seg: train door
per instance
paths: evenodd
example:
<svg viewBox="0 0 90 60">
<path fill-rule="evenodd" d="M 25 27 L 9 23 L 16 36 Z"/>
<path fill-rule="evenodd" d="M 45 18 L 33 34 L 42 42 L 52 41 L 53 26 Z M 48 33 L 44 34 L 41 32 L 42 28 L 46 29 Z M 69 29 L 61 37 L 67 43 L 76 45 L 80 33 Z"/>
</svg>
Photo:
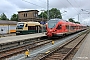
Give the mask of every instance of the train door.
<svg viewBox="0 0 90 60">
<path fill-rule="evenodd" d="M 40 26 L 36 25 L 36 33 L 39 33 L 39 27 Z"/>
<path fill-rule="evenodd" d="M 62 24 L 58 25 L 56 29 L 57 29 L 58 32 L 62 32 L 62 25 L 60 25 Z"/>
</svg>

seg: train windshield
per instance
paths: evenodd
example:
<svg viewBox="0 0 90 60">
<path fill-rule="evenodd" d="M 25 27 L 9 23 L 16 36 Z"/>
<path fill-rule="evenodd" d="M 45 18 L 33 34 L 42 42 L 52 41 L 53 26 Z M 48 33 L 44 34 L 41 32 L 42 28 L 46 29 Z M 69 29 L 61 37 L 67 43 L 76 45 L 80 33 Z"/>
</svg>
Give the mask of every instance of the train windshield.
<svg viewBox="0 0 90 60">
<path fill-rule="evenodd" d="M 18 23 L 17 25 L 17 29 L 22 29 L 24 27 L 24 23 Z"/>
<path fill-rule="evenodd" d="M 59 20 L 55 19 L 55 20 L 52 19 L 48 21 L 48 28 L 54 28 Z"/>
</svg>

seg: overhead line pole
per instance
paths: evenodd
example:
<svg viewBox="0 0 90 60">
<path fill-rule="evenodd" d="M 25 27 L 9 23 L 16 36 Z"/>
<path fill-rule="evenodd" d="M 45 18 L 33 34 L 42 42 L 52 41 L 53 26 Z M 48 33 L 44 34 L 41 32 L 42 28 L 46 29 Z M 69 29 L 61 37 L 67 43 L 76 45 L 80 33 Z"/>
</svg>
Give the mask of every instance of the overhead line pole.
<svg viewBox="0 0 90 60">
<path fill-rule="evenodd" d="M 49 20 L 49 0 L 47 0 L 47 20 Z"/>
<path fill-rule="evenodd" d="M 78 23 L 79 21 L 79 16 L 80 12 L 78 15 Z"/>
</svg>

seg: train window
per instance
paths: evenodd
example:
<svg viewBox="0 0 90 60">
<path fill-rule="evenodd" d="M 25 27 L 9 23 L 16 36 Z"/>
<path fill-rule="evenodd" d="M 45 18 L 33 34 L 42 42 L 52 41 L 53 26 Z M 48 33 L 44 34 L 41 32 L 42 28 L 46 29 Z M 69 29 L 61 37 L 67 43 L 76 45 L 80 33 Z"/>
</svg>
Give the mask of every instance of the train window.
<svg viewBox="0 0 90 60">
<path fill-rule="evenodd" d="M 27 23 L 25 27 L 28 27 Z"/>
<path fill-rule="evenodd" d="M 66 29 L 69 29 L 69 25 L 66 25 Z"/>
<path fill-rule="evenodd" d="M 74 29 L 72 25 L 70 28 L 70 30 L 73 30 Z"/>
<path fill-rule="evenodd" d="M 74 26 L 72 26 L 73 31 L 74 30 Z"/>
<path fill-rule="evenodd" d="M 28 26 L 28 30 L 36 30 L 36 26 Z"/>
<path fill-rule="evenodd" d="M 18 23 L 17 25 L 17 29 L 22 29 L 24 25 L 24 23 Z"/>
<path fill-rule="evenodd" d="M 61 25 L 58 25 L 56 29 L 61 29 Z"/>
</svg>

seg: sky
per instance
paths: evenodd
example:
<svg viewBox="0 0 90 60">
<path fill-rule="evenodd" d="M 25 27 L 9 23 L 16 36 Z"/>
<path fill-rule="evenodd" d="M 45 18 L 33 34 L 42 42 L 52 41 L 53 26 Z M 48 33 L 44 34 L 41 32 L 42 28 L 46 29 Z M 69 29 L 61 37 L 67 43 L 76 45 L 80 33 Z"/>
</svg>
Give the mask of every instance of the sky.
<svg viewBox="0 0 90 60">
<path fill-rule="evenodd" d="M 75 21 L 79 21 L 81 24 L 88 25 L 90 26 L 90 22 L 89 24 L 90 20 L 90 0 L 48 0 L 49 2 L 49 9 L 54 8 L 58 8 L 56 9 L 60 10 L 61 14 L 62 12 L 62 17 L 64 20 L 68 20 L 70 18 L 74 18 Z M 10 20 L 11 14 L 12 16 L 15 12 L 17 15 L 18 11 L 31 10 L 39 10 L 39 15 L 42 9 L 43 10 L 47 10 L 47 0 L 0 0 L 0 14 L 5 13 Z M 78 18 L 79 15 L 79 20 Z M 68 12 L 65 12 L 66 11 Z"/>
</svg>

